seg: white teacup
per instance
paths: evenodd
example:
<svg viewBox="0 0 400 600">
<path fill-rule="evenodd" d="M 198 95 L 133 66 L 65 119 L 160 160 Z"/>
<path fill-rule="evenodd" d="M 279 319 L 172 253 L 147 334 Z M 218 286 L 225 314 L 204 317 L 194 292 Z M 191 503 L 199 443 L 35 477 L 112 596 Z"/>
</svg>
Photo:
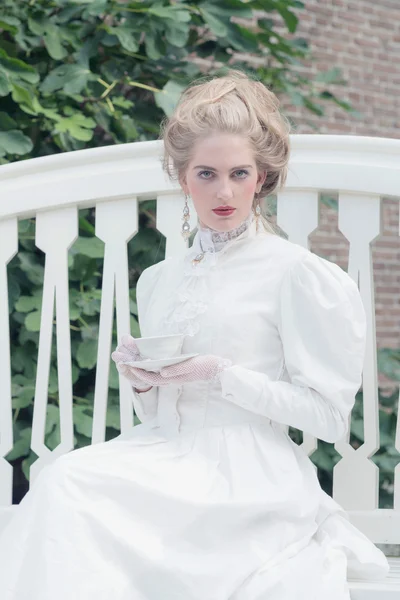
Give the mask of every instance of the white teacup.
<svg viewBox="0 0 400 600">
<path fill-rule="evenodd" d="M 185 334 L 175 334 L 170 335 L 140 338 L 135 338 L 135 342 L 140 352 L 141 356 L 145 359 L 151 359 L 156 360 L 164 358 L 170 358 L 178 356 L 181 354 Z"/>
</svg>

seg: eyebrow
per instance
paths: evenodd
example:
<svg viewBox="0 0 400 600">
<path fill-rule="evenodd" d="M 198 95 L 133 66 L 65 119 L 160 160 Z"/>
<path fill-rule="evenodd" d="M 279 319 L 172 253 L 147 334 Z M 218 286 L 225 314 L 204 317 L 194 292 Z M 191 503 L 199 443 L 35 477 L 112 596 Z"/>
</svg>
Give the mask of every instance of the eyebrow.
<svg viewBox="0 0 400 600">
<path fill-rule="evenodd" d="M 192 168 L 197 169 L 205 169 L 215 171 L 217 171 L 218 170 L 213 167 L 212 167 L 205 165 L 196 165 L 196 166 Z M 230 169 L 231 171 L 234 170 L 246 168 L 253 168 L 253 165 L 238 165 L 240 166 L 236 166 Z"/>
</svg>

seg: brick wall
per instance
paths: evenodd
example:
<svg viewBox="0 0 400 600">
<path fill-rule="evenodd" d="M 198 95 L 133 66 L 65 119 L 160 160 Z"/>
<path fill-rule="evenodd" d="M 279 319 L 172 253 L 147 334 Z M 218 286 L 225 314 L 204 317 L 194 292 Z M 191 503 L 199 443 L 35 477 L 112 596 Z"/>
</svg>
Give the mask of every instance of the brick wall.
<svg viewBox="0 0 400 600">
<path fill-rule="evenodd" d="M 306 11 L 299 11 L 300 24 L 296 35 L 307 38 L 315 58 L 313 64 L 305 64 L 302 71 L 309 74 L 339 66 L 348 83 L 346 87 L 332 86 L 330 90 L 340 98 L 349 101 L 360 114 L 359 119 L 333 106 L 326 106 L 326 116 L 318 117 L 299 107 L 292 108 L 283 97 L 282 102 L 283 110 L 295 124 L 294 133 L 317 133 L 361 135 L 400 138 L 400 0 L 305 0 Z M 399 201 L 394 199 L 383 199 L 382 213 L 383 221 L 382 235 L 371 245 L 374 269 L 378 348 L 400 348 L 400 264 Z M 311 249 L 347 268 L 348 244 L 337 228 L 337 215 L 335 211 L 322 205 L 320 227 L 311 237 Z M 390 393 L 395 384 L 380 374 L 380 385 Z"/>
<path fill-rule="evenodd" d="M 301 133 L 313 133 L 312 124 L 317 125 L 319 133 L 353 134 L 400 138 L 400 0 L 305 0 L 306 10 L 299 11 L 300 23 L 296 36 L 306 37 L 310 45 L 314 59 L 312 65 L 305 65 L 305 72 L 313 73 L 339 66 L 347 83 L 346 87 L 334 86 L 330 89 L 342 99 L 349 101 L 360 114 L 359 118 L 347 113 L 340 109 L 327 105 L 326 116 L 322 119 L 299 108 L 289 110 L 290 115 L 296 123 L 296 132 Z"/>
</svg>

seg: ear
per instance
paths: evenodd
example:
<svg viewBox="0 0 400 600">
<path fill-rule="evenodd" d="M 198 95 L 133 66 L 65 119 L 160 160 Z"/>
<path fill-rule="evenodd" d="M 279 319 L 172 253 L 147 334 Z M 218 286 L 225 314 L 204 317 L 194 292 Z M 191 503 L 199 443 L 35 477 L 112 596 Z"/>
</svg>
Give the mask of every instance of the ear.
<svg viewBox="0 0 400 600">
<path fill-rule="evenodd" d="M 267 177 L 267 172 L 265 171 L 263 171 L 258 173 L 257 182 L 257 193 L 260 191 Z"/>
<path fill-rule="evenodd" d="M 189 193 L 187 185 L 186 176 L 181 176 L 183 177 L 179 177 L 179 183 L 184 193 L 184 194 L 189 195 Z"/>
</svg>

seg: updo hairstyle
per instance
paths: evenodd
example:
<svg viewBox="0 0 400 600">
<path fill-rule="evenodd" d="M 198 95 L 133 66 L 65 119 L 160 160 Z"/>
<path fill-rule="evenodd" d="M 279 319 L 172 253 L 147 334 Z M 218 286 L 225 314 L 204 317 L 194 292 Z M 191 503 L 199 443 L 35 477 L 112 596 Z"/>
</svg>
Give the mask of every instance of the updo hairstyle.
<svg viewBox="0 0 400 600">
<path fill-rule="evenodd" d="M 259 172 L 266 171 L 267 177 L 259 193 L 255 195 L 253 209 L 262 198 L 270 195 L 285 184 L 290 150 L 289 123 L 279 110 L 279 100 L 262 82 L 250 78 L 243 72 L 230 69 L 226 75 L 212 78 L 203 77 L 192 82 L 184 91 L 172 115 L 161 122 L 161 132 L 160 137 L 164 143 L 163 168 L 172 180 L 177 180 L 185 174 L 190 161 L 195 143 L 201 139 L 218 132 L 240 135 L 248 139 L 254 151 L 254 158 Z M 262 219 L 267 229 L 274 229 L 273 225 Z"/>
</svg>

